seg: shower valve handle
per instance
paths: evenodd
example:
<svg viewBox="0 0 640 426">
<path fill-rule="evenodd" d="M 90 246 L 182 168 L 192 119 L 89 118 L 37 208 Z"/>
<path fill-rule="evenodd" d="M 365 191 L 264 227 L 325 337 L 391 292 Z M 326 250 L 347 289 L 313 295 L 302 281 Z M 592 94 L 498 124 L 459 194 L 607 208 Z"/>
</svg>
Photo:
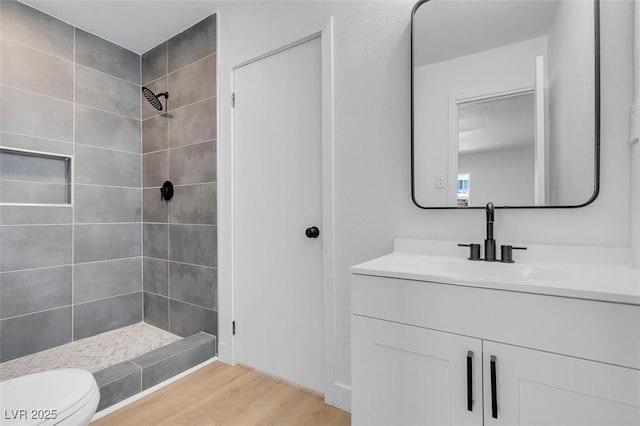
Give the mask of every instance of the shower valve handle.
<svg viewBox="0 0 640 426">
<path fill-rule="evenodd" d="M 161 195 L 161 200 L 163 201 L 167 201 L 167 202 L 171 200 L 174 194 L 174 188 L 172 182 L 168 181 L 165 181 L 160 189 Z"/>
</svg>

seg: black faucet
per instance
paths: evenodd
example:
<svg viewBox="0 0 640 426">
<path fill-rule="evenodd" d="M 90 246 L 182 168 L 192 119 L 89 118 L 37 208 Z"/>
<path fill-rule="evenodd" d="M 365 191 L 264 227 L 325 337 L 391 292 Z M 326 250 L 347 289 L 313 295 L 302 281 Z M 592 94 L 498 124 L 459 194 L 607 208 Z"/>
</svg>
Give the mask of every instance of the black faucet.
<svg viewBox="0 0 640 426">
<path fill-rule="evenodd" d="M 478 261 L 482 260 L 490 262 L 496 262 L 496 241 L 494 237 L 495 208 L 493 202 L 488 202 L 485 207 L 486 215 L 486 238 L 484 241 L 484 259 L 480 258 L 480 244 L 475 243 L 467 244 L 459 243 L 458 246 L 470 248 L 469 260 Z M 501 263 L 514 263 L 513 256 L 513 250 L 526 250 L 526 247 L 515 247 L 511 245 L 501 245 Z"/>
<path fill-rule="evenodd" d="M 484 252 L 485 256 L 484 260 L 492 262 L 496 261 L 496 241 L 494 238 L 494 232 L 495 210 L 493 202 L 488 202 L 485 209 L 486 211 L 486 238 L 484 241 Z"/>
</svg>

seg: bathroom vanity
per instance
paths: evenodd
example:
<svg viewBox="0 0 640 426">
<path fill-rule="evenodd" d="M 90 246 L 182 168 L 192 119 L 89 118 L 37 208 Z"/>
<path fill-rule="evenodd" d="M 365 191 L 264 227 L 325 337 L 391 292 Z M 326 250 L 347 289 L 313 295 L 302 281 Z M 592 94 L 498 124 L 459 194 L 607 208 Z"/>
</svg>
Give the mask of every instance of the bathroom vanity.
<svg viewBox="0 0 640 426">
<path fill-rule="evenodd" d="M 481 254 L 481 242 L 396 240 L 391 254 L 352 267 L 351 308 L 352 424 L 357 425 L 576 425 L 640 425 L 640 271 L 630 267 L 630 249 L 527 245 L 527 250 L 512 252 L 521 247 L 504 243 L 499 250 L 493 235 L 495 209 L 536 209 L 584 207 L 595 200 L 600 190 L 600 1 L 508 2 L 421 0 L 413 8 L 411 26 L 411 152 L 412 200 L 420 209 L 486 209 L 487 234 Z"/>
<path fill-rule="evenodd" d="M 467 261 L 465 250 L 458 248 L 455 242 L 435 242 L 397 239 L 392 254 L 352 267 L 352 424 L 360 425 L 640 425 L 640 271 L 626 266 L 627 250 L 566 247 L 532 246 L 525 252 L 518 253 L 515 264 Z"/>
</svg>

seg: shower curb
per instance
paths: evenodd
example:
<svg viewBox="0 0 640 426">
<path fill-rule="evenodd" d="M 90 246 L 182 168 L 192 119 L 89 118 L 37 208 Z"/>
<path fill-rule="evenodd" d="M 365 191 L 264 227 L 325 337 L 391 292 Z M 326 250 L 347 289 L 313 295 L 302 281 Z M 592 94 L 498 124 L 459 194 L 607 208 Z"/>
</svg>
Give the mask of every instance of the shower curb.
<svg viewBox="0 0 640 426">
<path fill-rule="evenodd" d="M 100 411 L 131 397 L 156 385 L 211 358 L 216 357 L 216 337 L 203 332 L 195 334 L 125 361 L 103 369 L 93 374 L 100 391 L 100 402 L 97 410 Z"/>
</svg>

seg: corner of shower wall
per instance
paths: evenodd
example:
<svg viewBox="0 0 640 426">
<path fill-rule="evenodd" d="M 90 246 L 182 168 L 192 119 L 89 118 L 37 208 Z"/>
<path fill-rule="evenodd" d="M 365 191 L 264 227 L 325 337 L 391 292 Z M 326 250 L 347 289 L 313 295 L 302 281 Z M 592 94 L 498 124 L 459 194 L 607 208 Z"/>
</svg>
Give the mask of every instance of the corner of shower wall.
<svg viewBox="0 0 640 426">
<path fill-rule="evenodd" d="M 17 1 L 3 0 L 0 4 L 0 53 L 2 65 L 0 82 L 0 146 L 71 157 L 72 199 L 69 205 L 0 205 L 0 362 L 9 360 L 127 325 L 142 321 L 142 207 L 140 105 L 140 55 L 72 26 Z M 17 168 L 18 174 L 4 175 L 0 185 L 41 195 L 48 190 L 46 169 L 31 166 L 26 162 Z"/>
<path fill-rule="evenodd" d="M 160 113 L 143 99 L 142 114 L 143 196 L 143 255 L 144 321 L 181 336 L 189 336 L 201 331 L 217 336 L 217 193 L 216 150 L 217 138 L 216 103 L 216 16 L 211 15 L 188 29 L 155 47 L 142 55 L 142 85 L 157 94 L 169 91 L 169 98 L 161 101 L 165 107 Z M 174 183 L 175 195 L 170 202 L 161 200 L 160 188 L 166 179 Z"/>
</svg>

